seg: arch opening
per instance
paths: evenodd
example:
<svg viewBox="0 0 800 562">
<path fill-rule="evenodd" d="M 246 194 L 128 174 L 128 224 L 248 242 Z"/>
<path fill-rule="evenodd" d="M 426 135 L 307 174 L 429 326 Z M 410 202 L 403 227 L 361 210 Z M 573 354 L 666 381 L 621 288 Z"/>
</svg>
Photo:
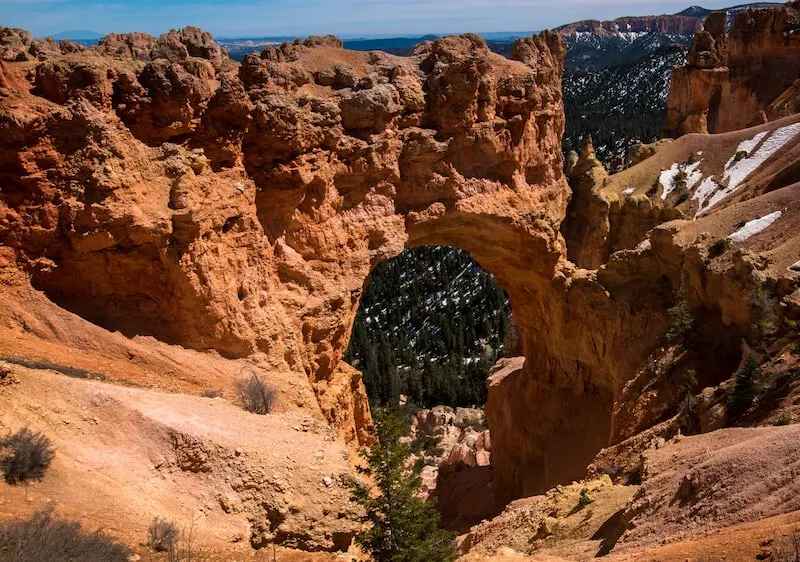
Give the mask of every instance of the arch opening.
<svg viewBox="0 0 800 562">
<path fill-rule="evenodd" d="M 378 264 L 371 273 L 356 316 L 345 360 L 361 371 L 371 407 L 383 407 L 402 403 L 417 408 L 431 408 L 436 406 L 465 407 L 482 407 L 487 399 L 486 377 L 499 358 L 521 353 L 518 337 L 511 318 L 511 305 L 507 294 L 497 283 L 492 275 L 481 268 L 468 252 L 448 246 L 423 246 L 407 249 L 397 256 Z"/>
</svg>

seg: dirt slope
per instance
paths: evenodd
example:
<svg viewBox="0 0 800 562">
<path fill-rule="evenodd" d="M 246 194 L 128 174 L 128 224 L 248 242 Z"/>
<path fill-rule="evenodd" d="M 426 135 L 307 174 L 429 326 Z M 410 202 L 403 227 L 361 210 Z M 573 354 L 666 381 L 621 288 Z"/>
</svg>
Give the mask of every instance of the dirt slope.
<svg viewBox="0 0 800 562">
<path fill-rule="evenodd" d="M 274 540 L 285 546 L 313 550 L 347 549 L 357 525 L 358 510 L 350 503 L 347 483 L 350 472 L 346 448 L 327 424 L 302 413 L 279 413 L 262 416 L 250 414 L 222 399 L 212 399 L 129 388 L 68 377 L 48 371 L 11 366 L 16 383 L 0 387 L 0 432 L 6 433 L 27 425 L 46 434 L 54 443 L 57 453 L 53 466 L 42 481 L 26 488 L 0 483 L 0 518 L 29 514 L 55 500 L 58 513 L 81 520 L 88 529 L 101 528 L 135 546 L 144 540 L 149 523 L 157 516 L 174 520 L 182 526 L 193 522 L 204 545 L 223 551 L 250 553 L 250 546 L 263 546 Z"/>
</svg>

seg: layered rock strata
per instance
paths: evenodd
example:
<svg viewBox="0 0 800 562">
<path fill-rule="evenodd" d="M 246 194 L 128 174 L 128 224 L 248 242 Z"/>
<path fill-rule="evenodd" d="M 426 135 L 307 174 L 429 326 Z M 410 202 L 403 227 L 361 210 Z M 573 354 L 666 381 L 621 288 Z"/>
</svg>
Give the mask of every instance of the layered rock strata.
<svg viewBox="0 0 800 562">
<path fill-rule="evenodd" d="M 731 32 L 727 33 L 726 13 L 720 12 L 712 13 L 705 22 L 704 29 L 697 32 L 685 66 L 673 69 L 668 104 L 668 115 L 663 136 L 675 137 L 688 133 L 718 133 L 738 130 L 789 115 L 798 109 L 794 84 L 800 75 L 800 2 L 794 1 L 775 9 L 746 10 L 735 17 Z"/>
<path fill-rule="evenodd" d="M 680 401 L 677 394 L 639 392 L 649 381 L 646 367 L 663 346 L 671 307 L 680 299 L 717 329 L 712 336 L 725 344 L 747 334 L 757 313 L 746 304 L 757 286 L 788 303 L 798 283 L 787 271 L 794 239 L 751 242 L 754 253 L 709 257 L 710 238 L 695 228 L 726 237 L 738 221 L 789 201 L 789 168 L 776 171 L 766 200 L 735 207 L 718 206 L 726 218 L 661 226 L 650 235 L 650 245 L 632 251 L 630 244 L 665 217 L 646 219 L 620 231 L 611 218 L 607 230 L 625 241 L 598 249 L 584 248 L 586 270 L 568 261 L 560 230 L 570 194 L 562 169 L 560 137 L 565 123 L 560 89 L 564 45 L 553 32 L 516 42 L 509 60 L 491 53 L 478 36 L 448 37 L 419 45 L 409 58 L 345 51 L 333 36 L 288 43 L 232 63 L 204 32 L 190 28 L 155 38 L 140 34 L 108 37 L 89 52 L 46 55 L 42 61 L 2 62 L 0 97 L 0 242 L 6 267 L 16 267 L 54 302 L 106 328 L 235 358 L 256 358 L 261 368 L 291 373 L 311 383 L 324 416 L 352 444 L 368 442 L 369 413 L 359 373 L 342 362 L 363 288 L 372 266 L 412 245 L 451 245 L 468 250 L 509 294 L 525 358 L 501 362 L 492 376 L 486 410 L 492 437 L 493 489 L 500 503 L 581 477 L 596 452 L 654 424 Z M 710 367 L 708 380 L 730 375 L 728 356 Z M 635 197 L 646 210 L 649 186 L 635 185 Z"/>
<path fill-rule="evenodd" d="M 109 36 L 88 53 L 55 53 L 41 61 L 3 63 L 6 88 L 0 105 L 2 190 L 0 243 L 14 251 L 11 259 L 56 303 L 104 327 L 130 335 L 146 335 L 197 350 L 215 350 L 227 357 L 259 356 L 260 365 L 310 378 L 324 413 L 345 438 L 364 443 L 369 416 L 359 373 L 341 362 L 365 280 L 374 265 L 412 245 L 447 244 L 466 249 L 509 290 L 528 348 L 555 346 L 555 338 L 540 340 L 531 330 L 557 290 L 552 277 L 564 258 L 558 227 L 566 205 L 567 189 L 561 170 L 560 139 L 564 124 L 560 85 L 563 43 L 550 33 L 517 42 L 510 60 L 492 54 L 478 36 L 450 37 L 418 46 L 410 58 L 344 51 L 336 38 L 313 38 L 268 49 L 237 64 L 227 59 L 206 33 L 190 28 L 154 38 L 141 34 Z M 607 428 L 581 454 L 587 458 L 606 440 Z M 584 393 L 566 378 L 555 383 Z"/>
</svg>

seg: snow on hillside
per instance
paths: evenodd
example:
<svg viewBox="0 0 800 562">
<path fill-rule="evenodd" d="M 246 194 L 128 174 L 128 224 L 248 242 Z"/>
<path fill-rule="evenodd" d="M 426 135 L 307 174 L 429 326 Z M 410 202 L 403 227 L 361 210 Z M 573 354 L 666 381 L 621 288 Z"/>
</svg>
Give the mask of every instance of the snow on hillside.
<svg viewBox="0 0 800 562">
<path fill-rule="evenodd" d="M 591 134 L 598 157 L 606 166 L 611 167 L 615 160 L 624 160 L 631 144 L 638 142 L 652 142 L 658 138 L 664 122 L 671 73 L 674 66 L 682 64 L 685 60 L 685 48 L 677 46 L 660 49 L 644 55 L 641 59 L 594 71 L 566 70 L 564 76 L 563 91 L 567 123 L 563 144 L 564 150 L 577 150 L 586 136 Z"/>
<path fill-rule="evenodd" d="M 734 189 L 784 145 L 800 132 L 800 123 L 777 129 L 764 140 L 760 147 L 753 151 L 768 133 L 761 133 L 749 141 L 742 142 L 726 165 L 724 177 L 728 182 L 728 189 Z M 739 158 L 740 153 L 747 153 L 747 157 Z"/>
<path fill-rule="evenodd" d="M 699 170 L 701 162 L 698 161 L 693 164 L 673 164 L 669 170 L 662 171 L 659 178 L 659 182 L 662 188 L 662 200 L 666 200 L 673 192 L 679 189 L 683 189 L 692 190 L 703 178 L 703 173 Z"/>
<path fill-rule="evenodd" d="M 748 222 L 741 228 L 728 237 L 732 242 L 739 243 L 743 242 L 761 232 L 780 219 L 783 213 L 781 211 L 777 211 L 768 215 Z"/>
</svg>

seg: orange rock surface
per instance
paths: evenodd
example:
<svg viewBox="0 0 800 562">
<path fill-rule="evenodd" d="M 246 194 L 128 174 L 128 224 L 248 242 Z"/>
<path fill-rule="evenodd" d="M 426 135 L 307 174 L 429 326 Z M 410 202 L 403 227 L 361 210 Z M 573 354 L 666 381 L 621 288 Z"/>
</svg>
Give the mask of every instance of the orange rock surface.
<svg viewBox="0 0 800 562">
<path fill-rule="evenodd" d="M 711 14 L 706 21 L 704 29 L 698 32 L 689 53 L 687 65 L 673 69 L 668 102 L 668 113 L 664 136 L 675 137 L 689 133 L 719 133 L 738 130 L 792 114 L 800 110 L 794 83 L 800 76 L 797 69 L 800 56 L 800 2 L 793 1 L 775 9 L 746 10 L 735 17 L 732 31 L 727 35 L 725 14 L 721 12 Z"/>
</svg>

